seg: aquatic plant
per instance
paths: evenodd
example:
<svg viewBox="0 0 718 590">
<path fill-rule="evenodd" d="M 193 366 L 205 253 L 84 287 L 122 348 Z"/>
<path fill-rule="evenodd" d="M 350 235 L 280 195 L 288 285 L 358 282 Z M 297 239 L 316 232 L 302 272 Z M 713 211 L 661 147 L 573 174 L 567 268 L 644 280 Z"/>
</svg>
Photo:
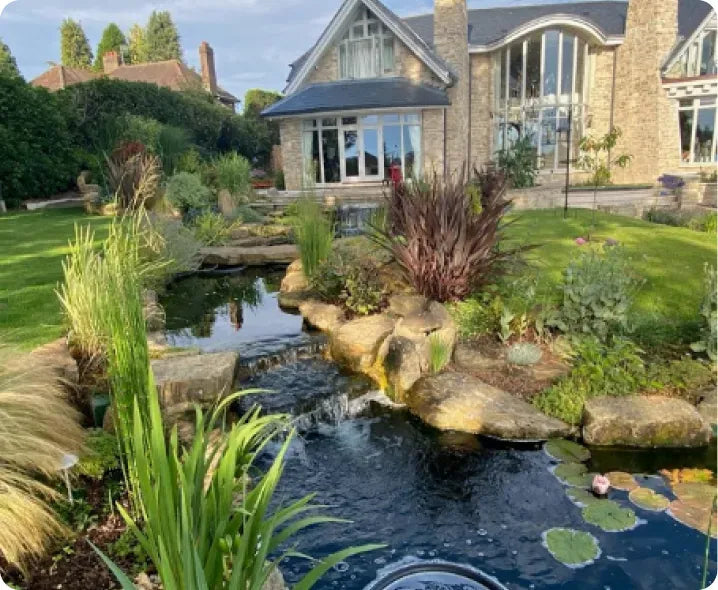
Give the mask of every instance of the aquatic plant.
<svg viewBox="0 0 718 590">
<path fill-rule="evenodd" d="M 582 515 L 585 521 L 595 525 L 607 532 L 618 532 L 628 530 L 634 527 L 637 523 L 637 519 L 635 513 L 630 508 L 622 508 L 617 502 L 610 500 L 600 500 L 602 501 L 590 504 L 582 509 Z"/>
<path fill-rule="evenodd" d="M 333 225 L 321 206 L 311 194 L 300 197 L 296 202 L 293 223 L 294 235 L 299 251 L 304 273 L 309 279 L 313 277 L 322 262 L 327 260 L 331 254 L 334 235 Z"/>
<path fill-rule="evenodd" d="M 594 493 L 600 496 L 605 496 L 608 492 L 610 488 L 610 480 L 606 477 L 600 474 L 596 474 L 593 478 L 592 482 L 591 487 Z"/>
<path fill-rule="evenodd" d="M 201 243 L 207 246 L 221 246 L 227 243 L 231 237 L 233 226 L 222 214 L 211 211 L 206 211 L 194 218 L 192 223 L 195 238 Z"/>
<path fill-rule="evenodd" d="M 580 463 L 590 460 L 591 454 L 589 450 L 576 442 L 565 439 L 551 439 L 544 444 L 544 451 L 557 461 L 568 462 L 575 462 Z"/>
<path fill-rule="evenodd" d="M 573 487 L 568 487 L 566 490 L 566 494 L 573 503 L 582 508 L 592 503 L 602 501 L 601 499 L 596 497 L 593 493 L 585 489 Z"/>
<path fill-rule="evenodd" d="M 642 509 L 652 511 L 662 511 L 667 509 L 670 504 L 670 500 L 661 494 L 660 494 L 649 488 L 638 487 L 629 492 L 629 500 Z"/>
<path fill-rule="evenodd" d="M 428 337 L 429 349 L 429 368 L 432 374 L 436 374 L 442 371 L 451 360 L 452 348 L 443 336 L 439 332 L 434 332 Z"/>
<path fill-rule="evenodd" d="M 11 359 L 9 351 L 0 349 L 0 456 L 3 460 L 0 469 L 0 553 L 6 562 L 26 572 L 33 559 L 43 554 L 52 540 L 62 536 L 66 532 L 47 502 L 58 497 L 57 492 L 46 483 L 59 478 L 62 457 L 68 453 L 78 453 L 82 446 L 84 434 L 79 424 L 77 413 L 66 402 L 56 374 L 37 357 Z"/>
<path fill-rule="evenodd" d="M 498 247 L 501 235 L 500 224 L 508 204 L 504 199 L 505 179 L 503 174 L 495 171 L 477 172 L 475 181 L 481 192 L 481 211 L 476 213 L 465 180 L 465 169 L 453 177 L 434 177 L 428 182 L 414 182 L 402 184 L 388 196 L 386 227 L 375 227 L 370 237 L 392 254 L 401 267 L 408 280 L 417 291 L 428 298 L 441 302 L 458 301 L 468 296 L 475 287 L 488 281 L 498 262 L 512 258 L 518 250 Z"/>
<path fill-rule="evenodd" d="M 624 472 L 613 471 L 605 474 L 608 478 L 612 487 L 619 490 L 626 491 L 631 491 L 639 486 L 632 474 Z"/>
<path fill-rule="evenodd" d="M 566 485 L 586 488 L 590 487 L 592 480 L 594 474 L 588 473 L 586 466 L 580 463 L 560 463 L 552 469 L 553 474 L 563 483 Z"/>
<path fill-rule="evenodd" d="M 714 362 L 718 357 L 718 286 L 716 268 L 706 263 L 704 270 L 704 297 L 701 304 L 700 313 L 702 317 L 703 324 L 702 328 L 701 339 L 690 346 L 696 352 L 704 352 Z"/>
<path fill-rule="evenodd" d="M 512 345 L 508 350 L 506 354 L 507 362 L 514 365 L 523 366 L 529 366 L 538 363 L 541 359 L 543 353 L 540 347 L 535 344 L 527 342 L 520 342 Z"/>
<path fill-rule="evenodd" d="M 590 533 L 564 528 L 553 528 L 544 532 L 542 536 L 547 549 L 556 560 L 571 568 L 579 568 L 590 564 L 600 556 L 601 552 L 598 542 Z"/>
</svg>

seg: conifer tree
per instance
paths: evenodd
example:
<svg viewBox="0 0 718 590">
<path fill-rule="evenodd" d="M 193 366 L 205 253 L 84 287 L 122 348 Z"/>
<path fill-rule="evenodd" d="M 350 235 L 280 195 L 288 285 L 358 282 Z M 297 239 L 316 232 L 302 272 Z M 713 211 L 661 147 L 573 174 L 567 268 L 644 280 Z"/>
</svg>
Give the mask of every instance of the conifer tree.
<svg viewBox="0 0 718 590">
<path fill-rule="evenodd" d="M 154 62 L 174 59 L 181 60 L 182 54 L 179 35 L 177 30 L 168 11 L 153 11 L 148 21 L 145 31 L 145 35 L 147 55 L 147 61 Z"/>
<path fill-rule="evenodd" d="M 103 59 L 105 54 L 112 51 L 120 53 L 122 46 L 126 44 L 125 36 L 120 29 L 115 23 L 110 23 L 104 30 L 100 41 L 98 44 L 93 68 L 97 71 L 103 71 Z"/>
<path fill-rule="evenodd" d="M 7 45 L 0 38 L 0 75 L 16 78 L 22 78 L 15 59 Z"/>
<path fill-rule="evenodd" d="M 68 18 L 63 21 L 60 29 L 61 35 L 61 62 L 63 66 L 78 68 L 90 68 L 92 63 L 92 52 L 86 35 L 79 22 Z"/>
<path fill-rule="evenodd" d="M 138 24 L 134 24 L 128 34 L 129 56 L 129 62 L 135 64 L 144 63 L 148 61 L 147 56 L 146 37 L 144 28 Z"/>
</svg>

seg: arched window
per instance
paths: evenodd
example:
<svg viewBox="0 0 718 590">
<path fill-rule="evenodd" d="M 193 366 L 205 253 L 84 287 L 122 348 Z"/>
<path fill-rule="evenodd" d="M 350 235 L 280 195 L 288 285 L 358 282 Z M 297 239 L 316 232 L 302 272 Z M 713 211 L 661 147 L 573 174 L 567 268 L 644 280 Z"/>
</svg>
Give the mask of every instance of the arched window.
<svg viewBox="0 0 718 590">
<path fill-rule="evenodd" d="M 568 161 L 575 159 L 582 130 L 585 92 L 584 88 L 588 46 L 584 40 L 573 32 L 566 30 L 549 29 L 529 34 L 495 53 L 495 90 L 494 145 L 495 152 L 509 147 L 518 139 L 525 136 L 530 137 L 536 150 L 538 167 L 546 170 L 565 169 Z"/>
</svg>

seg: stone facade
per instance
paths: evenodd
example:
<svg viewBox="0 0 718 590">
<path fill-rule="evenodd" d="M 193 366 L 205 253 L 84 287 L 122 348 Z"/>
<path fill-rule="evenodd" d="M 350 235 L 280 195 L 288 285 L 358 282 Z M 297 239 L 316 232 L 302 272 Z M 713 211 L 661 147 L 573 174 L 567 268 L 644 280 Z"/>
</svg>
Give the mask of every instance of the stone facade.
<svg viewBox="0 0 718 590">
<path fill-rule="evenodd" d="M 492 116 L 494 96 L 493 81 L 493 60 L 490 54 L 473 54 L 471 58 L 471 91 L 470 114 L 470 165 L 479 168 L 492 159 L 493 134 Z"/>
<path fill-rule="evenodd" d="M 587 100 L 588 108 L 586 115 L 586 130 L 599 135 L 604 135 L 610 130 L 613 116 L 612 112 L 614 87 L 614 67 L 615 49 L 611 47 L 593 47 L 589 49 L 588 92 Z"/>
<path fill-rule="evenodd" d="M 283 119 L 280 123 L 280 135 L 282 159 L 284 168 L 285 184 L 287 190 L 298 190 L 302 188 L 302 176 L 303 164 L 301 128 L 301 120 L 297 119 Z"/>
<path fill-rule="evenodd" d="M 338 51 L 335 45 L 326 50 L 320 58 L 312 71 L 308 75 L 303 85 L 304 86 L 317 83 L 334 81 L 339 79 L 339 62 Z"/>
</svg>

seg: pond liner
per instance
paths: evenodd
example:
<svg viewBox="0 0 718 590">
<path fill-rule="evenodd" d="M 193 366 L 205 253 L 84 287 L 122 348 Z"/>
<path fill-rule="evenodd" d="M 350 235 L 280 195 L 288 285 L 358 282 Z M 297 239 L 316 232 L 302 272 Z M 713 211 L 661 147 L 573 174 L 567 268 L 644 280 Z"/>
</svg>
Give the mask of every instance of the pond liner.
<svg viewBox="0 0 718 590">
<path fill-rule="evenodd" d="M 502 584 L 495 578 L 471 566 L 436 560 L 437 561 L 422 561 L 388 567 L 379 572 L 380 577 L 369 584 L 363 590 L 387 590 L 398 582 L 408 581 L 408 577 L 415 578 L 421 574 L 432 575 L 448 574 L 460 578 L 462 583 L 469 582 L 477 585 L 472 587 L 476 590 L 507 590 L 507 587 Z M 417 582 L 422 583 L 419 578 Z"/>
</svg>

